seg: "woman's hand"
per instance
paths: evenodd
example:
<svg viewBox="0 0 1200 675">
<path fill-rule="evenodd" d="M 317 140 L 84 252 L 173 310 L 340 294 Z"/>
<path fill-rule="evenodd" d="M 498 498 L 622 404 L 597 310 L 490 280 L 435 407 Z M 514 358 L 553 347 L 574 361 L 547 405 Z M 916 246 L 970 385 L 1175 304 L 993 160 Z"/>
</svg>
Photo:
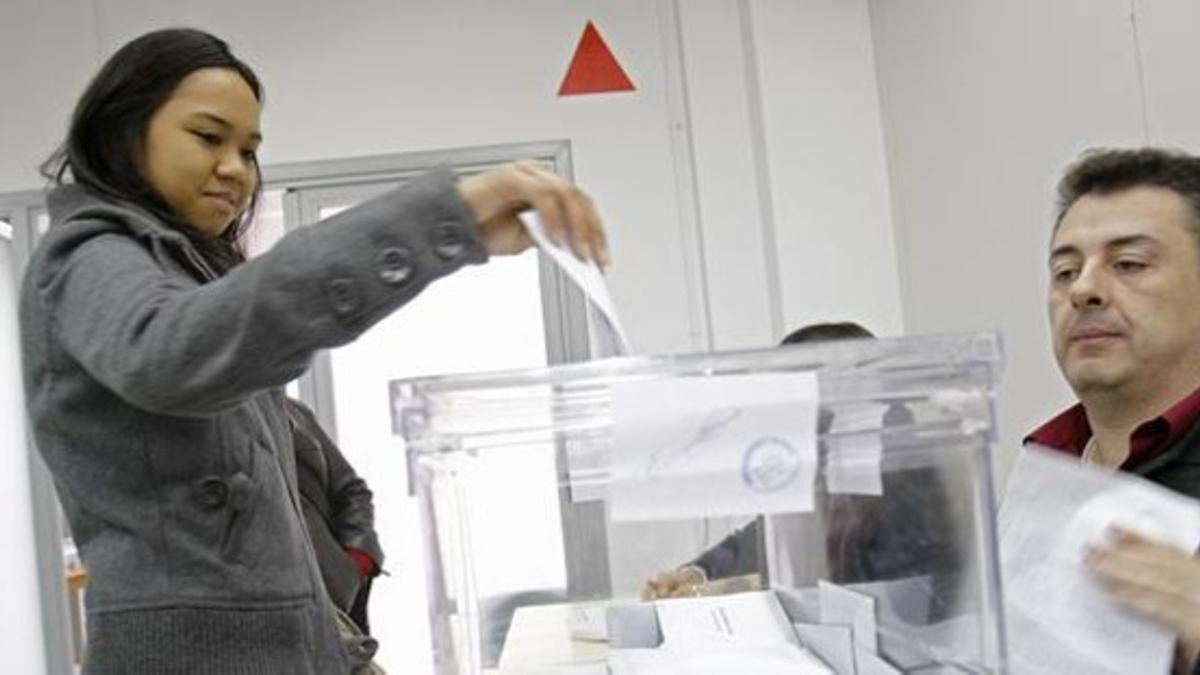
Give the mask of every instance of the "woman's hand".
<svg viewBox="0 0 1200 675">
<path fill-rule="evenodd" d="M 592 201 L 581 189 L 534 162 L 516 162 L 464 178 L 457 183 L 459 192 L 479 223 L 481 237 L 491 255 L 510 255 L 522 252 L 534 243 L 517 216 L 521 212 L 532 208 L 539 214 L 551 239 L 560 246 L 568 246 L 580 260 L 592 259 L 602 267 L 608 267 L 610 259 L 603 225 Z"/>
</svg>

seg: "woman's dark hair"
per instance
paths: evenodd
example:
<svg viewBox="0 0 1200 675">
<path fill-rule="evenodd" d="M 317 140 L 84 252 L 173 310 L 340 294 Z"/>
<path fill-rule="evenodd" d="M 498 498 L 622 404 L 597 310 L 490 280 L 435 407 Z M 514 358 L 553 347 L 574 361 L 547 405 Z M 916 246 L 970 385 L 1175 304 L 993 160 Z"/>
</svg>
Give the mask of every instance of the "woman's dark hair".
<svg viewBox="0 0 1200 675">
<path fill-rule="evenodd" d="M 210 262 L 223 272 L 245 259 L 239 242 L 253 217 L 261 195 L 261 175 L 257 163 L 254 168 L 259 178 L 248 208 L 218 239 L 203 234 L 177 216 L 162 197 L 139 173 L 135 158 L 153 115 L 170 97 L 182 80 L 200 68 L 225 68 L 235 71 L 246 81 L 259 103 L 264 99 L 261 84 L 251 68 L 233 55 L 225 42 L 209 33 L 193 29 L 167 29 L 146 33 L 123 46 L 107 60 L 78 101 L 64 142 L 40 167 L 42 174 L 56 184 L 64 183 L 69 172 L 71 180 L 107 198 L 132 203 L 150 211 L 188 236 Z"/>
</svg>

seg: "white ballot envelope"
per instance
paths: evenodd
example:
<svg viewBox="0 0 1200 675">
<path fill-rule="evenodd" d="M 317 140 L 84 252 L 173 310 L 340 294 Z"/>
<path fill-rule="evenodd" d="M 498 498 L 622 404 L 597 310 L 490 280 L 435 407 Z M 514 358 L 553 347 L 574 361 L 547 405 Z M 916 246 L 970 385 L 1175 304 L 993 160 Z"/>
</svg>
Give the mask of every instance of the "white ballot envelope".
<svg viewBox="0 0 1200 675">
<path fill-rule="evenodd" d="M 707 597 L 661 600 L 654 603 L 663 642 L 655 649 L 612 650 L 608 659 L 609 669 L 616 675 L 689 675 L 741 673 L 754 673 L 758 675 L 836 675 L 821 660 L 802 646 L 774 592 L 766 591 Z"/>
<path fill-rule="evenodd" d="M 613 349 L 618 355 L 631 353 L 629 340 L 617 313 L 616 307 L 612 300 L 602 273 L 595 263 L 578 259 L 571 250 L 557 245 L 549 237 L 543 223 L 535 211 L 528 211 L 519 215 L 534 242 L 544 252 L 578 285 L 590 302 L 599 312 L 612 336 Z"/>
<path fill-rule="evenodd" d="M 1200 542 L 1200 503 L 1130 474 L 1090 467 L 1069 456 L 1033 446 L 1023 451 L 1011 474 L 999 517 L 1001 565 L 1009 632 L 1010 661 L 1013 674 L 1089 675 L 1170 672 L 1175 636 L 1169 630 L 1129 610 L 1112 598 L 1084 564 L 1089 546 L 1104 543 L 1114 525 L 1192 553 Z"/>
</svg>

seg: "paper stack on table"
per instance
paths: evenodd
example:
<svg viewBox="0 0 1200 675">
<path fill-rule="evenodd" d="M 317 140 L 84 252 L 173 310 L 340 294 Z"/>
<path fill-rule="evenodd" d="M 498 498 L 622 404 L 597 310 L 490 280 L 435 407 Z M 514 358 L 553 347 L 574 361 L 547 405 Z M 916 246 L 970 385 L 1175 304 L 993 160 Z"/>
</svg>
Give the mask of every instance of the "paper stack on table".
<svg viewBox="0 0 1200 675">
<path fill-rule="evenodd" d="M 748 648 L 711 647 L 695 651 L 637 650 L 623 650 L 615 652 L 609 657 L 608 667 L 611 675 L 729 675 L 733 673 L 752 673 L 756 675 L 835 675 L 830 669 L 798 645 L 772 645 Z"/>
<path fill-rule="evenodd" d="M 616 650 L 610 653 L 608 664 L 613 675 L 696 675 L 740 673 L 754 673 L 758 675 L 836 675 L 824 663 L 801 645 L 774 593 L 769 591 L 720 596 L 666 600 L 655 603 L 663 642 L 657 648 Z"/>
<path fill-rule="evenodd" d="M 820 623 L 792 623 L 774 591 L 744 593 L 724 596 L 662 600 L 654 603 L 657 619 L 655 637 L 662 641 L 654 648 L 612 649 L 607 660 L 613 675 L 659 675 L 725 673 L 843 675 L 896 675 L 900 672 L 877 653 L 874 597 L 822 582 L 820 593 Z M 624 641 L 646 645 L 646 641 Z"/>
</svg>

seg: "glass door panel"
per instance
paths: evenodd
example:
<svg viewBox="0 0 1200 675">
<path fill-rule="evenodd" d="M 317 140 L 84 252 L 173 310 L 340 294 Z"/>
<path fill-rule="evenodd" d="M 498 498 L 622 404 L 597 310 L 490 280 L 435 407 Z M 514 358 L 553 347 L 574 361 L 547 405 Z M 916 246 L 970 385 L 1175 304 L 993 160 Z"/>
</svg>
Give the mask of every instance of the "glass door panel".
<svg viewBox="0 0 1200 675">
<path fill-rule="evenodd" d="M 374 490 L 377 528 L 388 558 L 385 567 L 392 575 L 376 580 L 370 601 L 371 627 L 381 643 L 380 664 L 394 672 L 430 672 L 427 598 L 420 524 L 416 501 L 408 495 L 405 453 L 392 433 L 387 386 L 390 380 L 424 375 L 544 366 L 547 360 L 538 254 L 531 250 L 520 256 L 494 259 L 482 266 L 470 266 L 431 284 L 420 295 L 352 343 L 328 352 L 336 437 L 343 453 Z M 516 547 L 529 552 L 522 567 L 493 567 L 477 580 L 483 593 L 493 595 L 538 585 L 565 587 L 564 557 L 553 446 L 531 448 L 525 460 L 488 467 L 489 485 L 504 484 L 508 489 L 504 495 L 486 495 L 476 503 L 482 525 L 473 534 L 477 553 Z M 392 185 L 360 185 L 301 195 L 301 210 L 308 218 L 326 218 Z M 509 477 L 495 482 L 496 475 Z"/>
</svg>

